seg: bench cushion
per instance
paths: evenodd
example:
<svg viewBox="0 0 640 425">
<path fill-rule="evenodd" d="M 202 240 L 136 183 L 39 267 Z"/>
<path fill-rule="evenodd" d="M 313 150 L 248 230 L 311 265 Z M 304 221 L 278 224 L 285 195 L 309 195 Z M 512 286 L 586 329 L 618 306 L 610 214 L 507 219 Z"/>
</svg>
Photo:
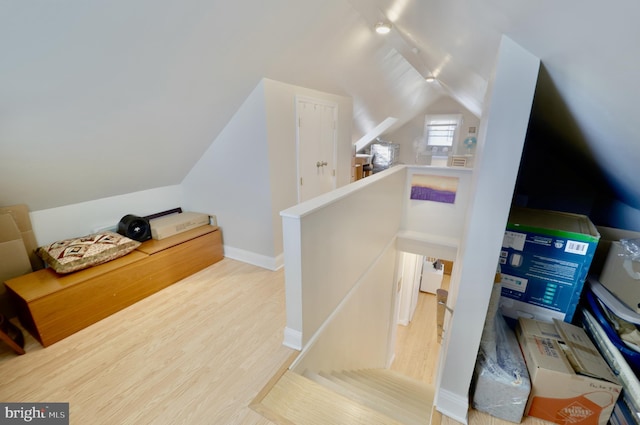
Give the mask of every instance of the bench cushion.
<svg viewBox="0 0 640 425">
<path fill-rule="evenodd" d="M 77 238 L 68 239 L 57 241 L 51 244 L 39 247 L 36 252 L 46 263 L 58 273 L 68 273 L 86 268 L 112 260 L 125 255 L 129 253 L 139 246 L 140 242 L 131 239 L 114 232 L 105 231 Z"/>
</svg>

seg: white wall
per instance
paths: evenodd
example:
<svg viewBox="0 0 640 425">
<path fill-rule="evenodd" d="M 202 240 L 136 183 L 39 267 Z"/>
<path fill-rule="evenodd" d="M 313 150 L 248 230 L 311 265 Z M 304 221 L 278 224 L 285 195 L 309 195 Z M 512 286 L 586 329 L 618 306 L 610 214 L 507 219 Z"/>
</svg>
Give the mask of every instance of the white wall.
<svg viewBox="0 0 640 425">
<path fill-rule="evenodd" d="M 282 222 L 278 212 L 297 203 L 297 168 L 295 110 L 295 95 L 301 95 L 334 101 L 339 107 L 338 132 L 338 185 L 349 183 L 351 156 L 350 124 L 352 120 L 352 107 L 350 99 L 263 78 L 200 160 L 183 181 L 186 205 L 192 210 L 215 214 L 222 231 L 226 256 L 271 269 L 277 269 L 283 265 Z"/>
<path fill-rule="evenodd" d="M 405 195 L 406 167 L 394 167 L 298 205 L 282 212 L 284 228 L 287 325 L 285 332 L 285 344 L 297 349 L 303 348 L 313 337 L 346 296 L 370 269 L 390 243 L 394 241 L 401 222 Z M 387 285 L 390 291 L 393 284 L 393 274 Z"/>
<path fill-rule="evenodd" d="M 399 253 L 408 246 L 418 249 L 406 251 L 437 257 L 443 240 L 451 243 L 451 256 L 438 258 L 455 259 L 465 220 L 470 194 L 472 169 L 397 166 L 282 212 L 285 234 L 287 328 L 285 332 L 285 345 L 303 350 L 293 367 L 297 372 L 309 369 L 314 371 L 387 366 L 392 356 L 398 292 Z M 459 178 L 456 202 L 452 204 L 408 199 L 414 173 Z M 405 281 L 403 287 L 408 288 L 411 282 Z M 410 293 L 405 303 L 410 303 Z"/>
<path fill-rule="evenodd" d="M 147 215 L 178 207 L 186 211 L 204 212 L 216 215 L 223 234 L 226 256 L 273 269 L 280 267 L 283 262 L 282 223 L 278 212 L 297 203 L 295 101 L 295 95 L 301 95 L 330 100 L 338 104 L 338 154 L 337 185 L 350 183 L 352 99 L 264 79 L 257 85 L 219 135 L 180 184 L 59 207 L 30 212 L 34 230 L 39 244 L 49 243 L 59 239 L 85 235 L 99 228 L 114 227 L 125 214 Z"/>
<path fill-rule="evenodd" d="M 445 325 L 436 385 L 435 405 L 439 411 L 461 422 L 467 422 L 470 385 L 493 283 L 530 114 L 540 61 L 509 39 L 504 37 L 479 136 L 478 167 L 471 174 L 468 206 L 465 214 L 452 214 L 431 201 L 413 205 L 408 198 L 409 177 L 406 166 L 395 167 L 283 212 L 285 235 L 287 323 L 285 344 L 303 351 L 299 364 L 316 369 L 351 363 L 355 354 L 350 350 L 342 357 L 341 343 L 345 340 L 336 329 L 351 329 L 355 345 L 365 333 L 354 331 L 354 324 L 346 322 L 360 308 L 352 305 L 365 276 L 375 270 L 376 258 L 384 258 L 395 231 L 400 251 L 400 239 L 413 235 L 426 235 L 425 240 L 460 240 L 455 249 L 455 265 L 452 275 L 448 305 L 453 311 Z M 387 283 L 387 290 L 392 291 L 394 303 L 397 289 L 394 276 Z M 386 312 L 389 305 L 377 298 L 368 302 L 377 304 Z M 361 204 L 368 207 L 355 214 Z M 403 205 L 400 215 L 395 205 Z M 367 352 L 361 352 L 362 357 L 367 359 Z M 400 228 L 404 219 L 408 226 Z M 394 340 L 390 332 L 387 342 Z M 467 188 L 470 179 L 464 177 Z M 463 230 L 455 229 L 453 222 Z"/>
<path fill-rule="evenodd" d="M 145 216 L 183 206 L 183 197 L 182 186 L 174 185 L 90 201 L 48 209 L 30 212 L 30 216 L 38 244 L 42 245 L 50 243 L 60 239 L 82 236 L 107 227 L 115 227 L 124 215 L 130 214 Z"/>
<path fill-rule="evenodd" d="M 439 411 L 461 422 L 466 422 L 469 403 L 469 388 L 491 293 L 523 147 L 539 69 L 539 60 L 507 37 L 503 37 L 487 104 L 483 115 L 478 143 L 478 156 L 472 184 L 472 193 L 457 262 L 460 266 L 451 280 L 449 304 L 454 310 L 450 324 L 445 330 L 436 385 L 437 389 L 435 403 Z"/>
<path fill-rule="evenodd" d="M 461 238 L 463 233 L 465 220 L 468 209 L 468 204 L 471 193 L 472 170 L 460 167 L 450 168 L 444 167 L 414 166 L 408 168 L 407 181 L 407 186 L 410 187 L 413 175 L 440 176 L 458 178 L 458 189 L 456 194 L 455 203 L 451 204 L 428 201 L 406 199 L 405 212 L 403 219 L 402 229 L 434 236 L 439 236 L 451 238 Z"/>
<path fill-rule="evenodd" d="M 234 258 L 244 258 L 247 262 L 268 264 L 275 257 L 274 244 L 274 230 L 272 224 L 272 206 L 269 173 L 267 131 L 264 85 L 261 81 L 254 89 L 226 126 L 182 182 L 186 207 L 193 211 L 215 214 L 222 231 L 225 255 Z"/>
<path fill-rule="evenodd" d="M 418 141 L 424 137 L 424 127 L 425 115 L 430 114 L 461 114 L 463 120 L 461 128 L 458 134 L 458 138 L 455 143 L 455 154 L 467 154 L 466 150 L 461 144 L 463 140 L 467 137 L 468 127 L 474 126 L 478 129 L 481 120 L 468 110 L 451 98 L 447 97 L 441 97 L 422 112 L 417 115 L 400 128 L 382 136 L 383 139 L 400 144 L 400 162 L 409 165 L 416 164 L 416 158 L 415 154 Z"/>
<path fill-rule="evenodd" d="M 404 326 L 408 326 L 413 317 L 420 289 L 420 285 L 424 256 L 403 251 L 398 251 L 398 274 L 396 278 L 398 286 L 397 295 L 398 293 L 397 306 L 397 323 Z"/>
<path fill-rule="evenodd" d="M 257 85 L 223 130 L 188 174 L 180 185 L 154 189 L 39 211 L 33 211 L 31 215 L 38 242 L 43 244 L 59 239 L 87 234 L 98 228 L 116 226 L 121 217 L 127 214 L 146 215 L 178 207 L 188 210 L 215 214 L 222 229 L 226 255 L 271 269 L 279 268 L 283 262 L 282 222 L 278 212 L 297 203 L 295 97 L 299 95 L 332 101 L 338 105 L 337 154 L 337 187 L 350 183 L 352 145 L 351 141 L 352 99 L 265 79 Z"/>
<path fill-rule="evenodd" d="M 393 320 L 394 292 L 394 270 L 397 252 L 392 241 L 356 284 L 323 327 L 322 332 L 309 344 L 304 353 L 290 368 L 298 373 L 303 373 L 306 369 L 314 372 L 366 368 L 385 368 L 388 364 L 388 347 L 391 342 L 390 327 L 395 325 Z"/>
</svg>

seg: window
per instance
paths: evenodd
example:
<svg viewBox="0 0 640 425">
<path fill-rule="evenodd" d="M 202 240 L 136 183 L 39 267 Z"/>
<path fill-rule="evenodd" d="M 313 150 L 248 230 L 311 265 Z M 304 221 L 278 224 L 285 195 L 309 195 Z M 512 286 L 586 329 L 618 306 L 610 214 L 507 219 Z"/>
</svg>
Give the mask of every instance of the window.
<svg viewBox="0 0 640 425">
<path fill-rule="evenodd" d="M 461 114 L 453 114 L 451 115 L 428 115 L 425 117 L 424 138 L 427 146 L 431 146 L 452 147 L 454 143 L 457 130 L 461 123 Z"/>
</svg>

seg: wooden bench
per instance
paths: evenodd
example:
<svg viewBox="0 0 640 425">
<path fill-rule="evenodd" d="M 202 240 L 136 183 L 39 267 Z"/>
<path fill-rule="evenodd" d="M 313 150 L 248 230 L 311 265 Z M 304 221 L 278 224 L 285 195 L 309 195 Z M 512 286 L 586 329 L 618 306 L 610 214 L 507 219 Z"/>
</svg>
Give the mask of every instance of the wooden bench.
<svg viewBox="0 0 640 425">
<path fill-rule="evenodd" d="M 134 251 L 127 255 L 100 265 L 68 274 L 59 274 L 48 268 L 5 281 L 9 295 L 16 306 L 21 324 L 44 346 L 50 345 L 208 266 L 223 259 L 221 232 L 218 227 L 205 225 L 165 239 L 145 241 Z"/>
</svg>

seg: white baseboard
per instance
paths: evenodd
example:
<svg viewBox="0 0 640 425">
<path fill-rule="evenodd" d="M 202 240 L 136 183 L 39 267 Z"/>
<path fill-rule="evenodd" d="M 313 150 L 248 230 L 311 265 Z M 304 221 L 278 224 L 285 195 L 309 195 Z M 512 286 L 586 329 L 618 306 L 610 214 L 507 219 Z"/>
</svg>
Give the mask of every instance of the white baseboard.
<svg viewBox="0 0 640 425">
<path fill-rule="evenodd" d="M 284 267 L 284 253 L 280 253 L 280 254 L 276 256 L 274 260 L 275 266 L 273 270 L 275 271 L 280 269 Z"/>
<path fill-rule="evenodd" d="M 290 348 L 297 350 L 302 350 L 302 332 L 292 329 L 288 327 L 285 327 L 284 332 L 284 336 L 283 345 Z"/>
<path fill-rule="evenodd" d="M 224 248 L 224 256 L 236 260 L 274 271 L 278 270 L 284 266 L 284 255 L 282 253 L 275 257 L 270 257 L 225 245 Z"/>
<path fill-rule="evenodd" d="M 385 369 L 391 369 L 392 366 L 395 359 L 395 353 L 393 353 L 387 363 L 385 367 L 387 368 Z"/>
<path fill-rule="evenodd" d="M 462 396 L 443 389 L 439 388 L 436 395 L 434 402 L 437 411 L 463 424 L 468 424 L 468 419 L 469 401 L 468 397 Z"/>
</svg>

